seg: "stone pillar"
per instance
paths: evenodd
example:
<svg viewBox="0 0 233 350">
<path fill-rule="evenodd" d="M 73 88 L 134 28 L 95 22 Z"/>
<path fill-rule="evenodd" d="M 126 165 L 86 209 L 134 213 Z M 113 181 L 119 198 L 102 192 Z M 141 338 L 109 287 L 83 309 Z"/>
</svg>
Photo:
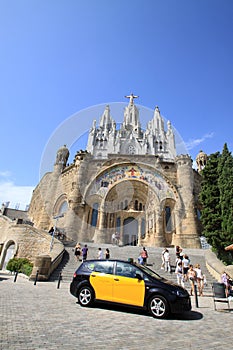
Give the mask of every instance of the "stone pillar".
<svg viewBox="0 0 233 350">
<path fill-rule="evenodd" d="M 105 238 L 105 234 L 106 234 L 104 225 L 105 219 L 105 213 L 102 207 L 100 208 L 99 217 L 99 225 L 98 242 L 101 243 L 105 243 L 106 239 Z"/>
<path fill-rule="evenodd" d="M 142 220 L 140 216 L 138 220 L 138 244 L 136 245 L 141 246 L 141 224 Z"/>
<path fill-rule="evenodd" d="M 154 236 L 153 243 L 154 245 L 160 247 L 164 246 L 165 242 L 165 240 L 163 232 L 163 217 L 161 211 L 157 210 L 156 211 L 156 231 L 154 232 Z"/>
<path fill-rule="evenodd" d="M 180 203 L 179 214 L 179 218 L 178 216 L 179 223 L 175 223 L 177 227 L 180 223 L 180 233 L 178 233 L 179 237 L 178 236 L 174 237 L 174 242 L 186 248 L 200 248 L 200 242 L 198 232 L 198 227 L 197 222 L 195 218 L 195 212 L 193 191 L 194 187 L 194 175 L 192 167 L 192 161 L 189 155 L 181 155 L 176 157 L 177 169 L 177 176 L 180 198 L 182 198 L 182 207 Z"/>
<path fill-rule="evenodd" d="M 35 261 L 32 272 L 30 278 L 30 280 L 34 280 L 36 279 L 37 271 L 38 273 L 37 280 L 40 281 L 45 281 L 49 279 L 50 268 L 51 264 L 51 257 L 48 255 L 40 255 L 42 256 L 37 256 L 35 259 Z"/>
</svg>

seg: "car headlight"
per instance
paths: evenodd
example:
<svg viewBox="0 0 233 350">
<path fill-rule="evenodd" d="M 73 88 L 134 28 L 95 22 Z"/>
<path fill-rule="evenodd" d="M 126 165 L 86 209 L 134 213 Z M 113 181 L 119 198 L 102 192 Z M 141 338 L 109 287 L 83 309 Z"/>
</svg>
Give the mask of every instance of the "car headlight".
<svg viewBox="0 0 233 350">
<path fill-rule="evenodd" d="M 175 294 L 177 296 L 181 297 L 185 297 L 185 296 L 184 292 L 183 292 L 179 290 L 175 290 L 171 292 L 173 293 L 171 294 Z"/>
</svg>

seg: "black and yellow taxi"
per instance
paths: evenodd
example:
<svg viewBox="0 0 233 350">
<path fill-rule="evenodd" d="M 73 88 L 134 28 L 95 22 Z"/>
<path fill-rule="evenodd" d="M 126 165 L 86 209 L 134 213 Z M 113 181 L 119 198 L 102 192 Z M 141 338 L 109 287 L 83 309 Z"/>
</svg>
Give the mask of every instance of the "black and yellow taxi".
<svg viewBox="0 0 233 350">
<path fill-rule="evenodd" d="M 154 318 L 164 318 L 171 313 L 181 313 L 191 310 L 191 303 L 189 294 L 186 289 L 160 276 L 154 271 L 146 266 L 138 264 L 129 259 L 129 261 L 117 260 L 88 260 L 83 262 L 78 268 L 74 274 L 73 279 L 70 285 L 70 293 L 78 299 L 78 303 L 82 306 L 91 306 L 95 301 L 99 301 L 107 303 L 115 303 L 132 307 L 136 307 L 146 309 Z"/>
</svg>

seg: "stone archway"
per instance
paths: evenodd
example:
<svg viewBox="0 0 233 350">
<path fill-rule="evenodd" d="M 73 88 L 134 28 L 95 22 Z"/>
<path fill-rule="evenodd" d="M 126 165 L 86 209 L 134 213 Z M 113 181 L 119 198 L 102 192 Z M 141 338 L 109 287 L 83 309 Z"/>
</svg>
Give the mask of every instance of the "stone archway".
<svg viewBox="0 0 233 350">
<path fill-rule="evenodd" d="M 7 248 L 5 250 L 3 247 L 3 254 L 2 269 L 5 270 L 8 262 L 10 259 L 14 257 L 15 251 L 15 244 L 12 240 L 11 242 L 7 244 Z"/>
<path fill-rule="evenodd" d="M 120 164 L 107 169 L 96 178 L 90 185 L 86 191 L 85 199 L 85 203 L 93 207 L 95 202 L 99 202 L 98 221 L 94 229 L 92 227 L 92 241 L 111 242 L 112 233 L 119 233 L 119 243 L 123 245 L 145 244 L 146 245 L 163 245 L 165 241 L 170 241 L 174 230 L 168 230 L 164 224 L 164 217 L 163 213 L 164 207 L 164 202 L 170 200 L 175 202 L 175 195 L 172 187 L 169 181 L 164 178 L 160 173 L 149 167 L 144 165 Z"/>
</svg>

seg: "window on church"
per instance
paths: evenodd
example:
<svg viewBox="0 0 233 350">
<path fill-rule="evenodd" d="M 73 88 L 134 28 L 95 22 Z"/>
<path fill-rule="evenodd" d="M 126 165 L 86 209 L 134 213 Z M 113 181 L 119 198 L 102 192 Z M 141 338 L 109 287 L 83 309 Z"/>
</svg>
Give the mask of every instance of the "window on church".
<svg viewBox="0 0 233 350">
<path fill-rule="evenodd" d="M 144 239 L 145 237 L 146 229 L 145 220 L 146 219 L 142 218 L 141 223 L 141 238 Z"/>
<path fill-rule="evenodd" d="M 60 206 L 58 215 L 59 214 L 60 215 L 65 213 L 68 209 L 68 205 L 67 201 L 64 201 Z"/>
<path fill-rule="evenodd" d="M 117 232 L 120 232 L 121 223 L 121 219 L 122 218 L 118 217 L 117 216 L 116 223 Z"/>
<path fill-rule="evenodd" d="M 137 210 L 138 210 L 138 200 L 135 200 L 135 202 L 134 209 Z"/>
<path fill-rule="evenodd" d="M 94 203 L 93 205 L 92 214 L 91 221 L 91 225 L 95 227 L 97 225 L 98 211 L 98 207 L 99 207 L 98 203 Z"/>
<path fill-rule="evenodd" d="M 167 206 L 166 208 L 165 206 L 165 217 L 166 227 L 166 231 L 168 232 L 172 231 L 172 221 L 171 212 L 171 208 Z"/>
<path fill-rule="evenodd" d="M 142 203 L 139 203 L 139 211 L 142 211 L 143 205 L 142 207 Z"/>
</svg>

